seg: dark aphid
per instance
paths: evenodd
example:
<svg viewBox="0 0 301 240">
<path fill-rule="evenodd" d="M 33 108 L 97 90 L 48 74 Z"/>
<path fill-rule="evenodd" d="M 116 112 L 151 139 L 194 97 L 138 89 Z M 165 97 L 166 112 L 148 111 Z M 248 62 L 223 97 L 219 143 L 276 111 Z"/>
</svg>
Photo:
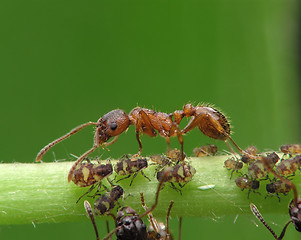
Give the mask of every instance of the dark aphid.
<svg viewBox="0 0 301 240">
<path fill-rule="evenodd" d="M 239 177 L 236 179 L 235 180 L 236 185 L 243 191 L 245 189 L 249 189 L 248 194 L 248 199 L 251 191 L 255 192 L 259 187 L 260 186 L 259 181 L 251 179 L 246 175 L 245 176 Z"/>
<path fill-rule="evenodd" d="M 159 222 L 153 217 L 152 213 L 149 213 L 148 215 L 148 219 L 150 223 L 150 225 L 147 232 L 148 236 L 147 239 L 150 240 L 172 240 L 173 238 L 170 233 L 169 230 L 169 217 L 171 209 L 174 203 L 175 202 L 171 201 L 167 212 L 166 221 L 166 227 L 163 222 Z M 147 211 L 148 209 L 145 203 L 143 193 L 140 193 L 142 206 Z"/>
<path fill-rule="evenodd" d="M 216 145 L 208 144 L 210 145 L 207 145 L 199 147 L 194 148 L 193 152 L 194 154 L 194 156 L 199 157 L 214 155 L 216 155 L 217 151 L 218 150 Z"/>
<path fill-rule="evenodd" d="M 301 155 L 296 155 L 298 156 L 282 160 L 277 166 L 276 169 L 276 173 L 277 173 L 282 176 L 287 176 L 294 175 L 297 169 L 300 169 L 301 161 Z"/>
<path fill-rule="evenodd" d="M 282 145 L 280 148 L 281 152 L 284 152 L 282 153 L 292 155 L 301 154 L 301 145 L 299 144 L 288 144 L 286 145 Z"/>
<path fill-rule="evenodd" d="M 231 179 L 232 177 L 232 176 L 234 172 L 234 171 L 238 172 L 238 170 L 242 169 L 243 165 L 244 164 L 240 161 L 235 160 L 232 158 L 227 159 L 224 163 L 224 164 L 226 168 L 226 169 L 231 170 L 232 170 L 231 173 Z"/>
<path fill-rule="evenodd" d="M 285 195 L 289 192 L 291 191 L 291 186 L 284 182 L 280 180 L 278 180 L 271 182 L 272 183 L 266 185 L 266 189 L 269 195 L 270 194 L 272 197 L 275 193 L 278 198 L 280 202 L 279 192 Z"/>
<path fill-rule="evenodd" d="M 114 186 L 111 191 L 105 193 L 98 198 L 96 200 L 94 204 L 94 211 L 96 215 L 104 215 L 110 213 L 111 210 L 115 207 L 117 202 L 121 197 L 124 193 L 124 192 L 123 188 L 119 186 Z"/>
<path fill-rule="evenodd" d="M 88 163 L 82 163 L 78 165 L 77 166 L 74 172 L 72 177 L 72 181 L 78 186 L 81 187 L 85 187 L 90 186 L 101 181 L 102 180 L 112 174 L 113 170 L 113 168 L 111 163 L 105 164 L 94 164 L 90 162 L 86 162 Z"/>
<path fill-rule="evenodd" d="M 165 177 L 164 183 L 165 182 L 169 182 L 173 188 L 181 193 L 181 191 L 175 187 L 174 183 L 177 183 L 181 188 L 185 186 L 188 182 L 192 180 L 193 177 L 196 172 L 196 169 L 191 166 L 190 165 L 185 163 L 181 164 L 183 163 L 168 167 L 165 170 L 157 172 L 157 180 L 160 182 L 164 181 L 162 179 L 164 175 Z"/>
<path fill-rule="evenodd" d="M 245 151 L 246 152 L 249 154 L 250 154 L 250 155 L 243 155 L 241 159 L 241 161 L 247 164 L 248 163 L 253 160 L 255 159 L 250 157 L 250 156 L 251 155 L 254 156 L 256 156 L 258 152 L 258 149 L 254 146 L 250 146 L 246 148 Z"/>
<path fill-rule="evenodd" d="M 202 133 L 211 138 L 226 141 L 229 139 L 232 143 L 241 153 L 246 154 L 234 141 L 230 136 L 230 124 L 224 115 L 219 111 L 209 106 L 194 106 L 190 104 L 186 104 L 182 110 L 178 110 L 170 114 L 159 112 L 144 108 L 136 107 L 128 114 L 122 110 L 116 109 L 109 112 L 95 122 L 88 122 L 73 129 L 68 133 L 50 143 L 40 150 L 36 158 L 36 162 L 40 161 L 46 152 L 55 145 L 86 127 L 92 125 L 96 126 L 94 138 L 94 143 L 91 149 L 90 149 L 80 156 L 70 169 L 68 176 L 68 181 L 70 182 L 77 165 L 100 146 L 108 146 L 116 142 L 120 134 L 126 131 L 130 125 L 135 125 L 136 131 L 136 136 L 139 146 L 138 157 L 142 151 L 142 145 L 139 133 L 154 137 L 158 134 L 166 139 L 168 145 L 171 137 L 177 137 L 181 147 L 181 159 L 184 160 L 183 139 L 183 135 L 195 128 L 198 127 Z M 184 117 L 192 117 L 190 121 L 185 128 L 181 131 L 178 126 Z M 112 137 L 113 141 L 108 142 Z"/>
<path fill-rule="evenodd" d="M 148 164 L 146 158 L 131 159 L 127 158 L 126 159 L 122 159 L 115 164 L 114 170 L 118 175 L 123 176 L 127 176 L 116 181 L 118 182 L 122 180 L 130 177 L 133 175 L 130 185 L 131 186 L 134 179 L 140 171 L 144 177 L 150 181 L 150 179 L 146 176 L 145 175 L 142 170 L 148 167 Z"/>
</svg>

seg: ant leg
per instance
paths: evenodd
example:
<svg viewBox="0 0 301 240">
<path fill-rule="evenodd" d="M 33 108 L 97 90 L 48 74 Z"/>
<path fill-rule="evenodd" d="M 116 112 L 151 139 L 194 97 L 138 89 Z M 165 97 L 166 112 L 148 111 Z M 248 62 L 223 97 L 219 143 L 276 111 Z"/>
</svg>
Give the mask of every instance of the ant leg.
<svg viewBox="0 0 301 240">
<path fill-rule="evenodd" d="M 68 182 L 70 182 L 73 176 L 73 174 L 78 164 L 84 159 L 91 153 L 97 149 L 98 145 L 96 144 L 94 144 L 94 145 L 91 149 L 86 152 L 81 156 L 77 159 L 77 160 L 73 165 L 70 170 L 68 174 Z"/>
<path fill-rule="evenodd" d="M 276 240 L 280 240 L 279 239 L 275 233 L 265 221 L 257 208 L 252 202 L 250 205 L 250 209 L 256 218 L 267 228 L 274 237 Z M 286 230 L 287 225 L 286 227 L 282 230 Z"/>
<path fill-rule="evenodd" d="M 151 224 L 155 232 L 159 232 L 159 227 L 157 222 L 154 218 L 152 214 L 153 213 L 149 213 L 148 215 L 149 221 Z M 144 196 L 142 192 L 141 191 L 140 195 L 142 207 L 143 207 L 146 212 L 148 209 L 145 203 Z"/>
<path fill-rule="evenodd" d="M 171 137 L 175 132 L 177 134 L 178 140 L 181 146 L 181 161 L 185 160 L 184 159 L 183 141 L 183 136 L 182 132 L 179 127 L 177 123 L 173 122 L 172 125 L 170 132 Z"/>
<path fill-rule="evenodd" d="M 155 137 L 157 134 L 155 130 L 155 129 L 151 123 L 150 119 L 146 113 L 141 109 L 138 114 L 138 116 L 136 122 L 136 136 L 139 146 L 139 150 L 136 156 L 140 156 L 140 155 L 142 151 L 142 145 L 139 134 L 141 133 L 145 133 L 151 137 Z"/>
<path fill-rule="evenodd" d="M 175 201 L 171 201 L 167 212 L 166 221 L 166 231 L 167 239 L 170 239 L 169 224 L 169 218 L 172 206 L 173 206 L 174 202 Z"/>
<path fill-rule="evenodd" d="M 170 149 L 170 137 L 166 137 L 165 139 L 167 144 L 167 153 Z"/>
<path fill-rule="evenodd" d="M 86 123 L 81 125 L 71 130 L 70 132 L 63 136 L 55 140 L 47 145 L 42 149 L 40 151 L 37 155 L 36 159 L 36 163 L 37 162 L 41 161 L 42 158 L 47 151 L 52 147 L 58 143 L 62 141 L 67 138 L 76 133 L 85 127 L 91 125 L 97 125 L 97 123 L 93 122 L 88 122 Z"/>
<path fill-rule="evenodd" d="M 84 203 L 84 205 L 85 209 L 89 216 L 93 225 L 95 231 L 96 237 L 97 240 L 99 240 L 99 236 L 96 224 L 95 225 L 95 221 L 93 213 L 91 206 L 89 202 L 85 200 Z"/>
</svg>

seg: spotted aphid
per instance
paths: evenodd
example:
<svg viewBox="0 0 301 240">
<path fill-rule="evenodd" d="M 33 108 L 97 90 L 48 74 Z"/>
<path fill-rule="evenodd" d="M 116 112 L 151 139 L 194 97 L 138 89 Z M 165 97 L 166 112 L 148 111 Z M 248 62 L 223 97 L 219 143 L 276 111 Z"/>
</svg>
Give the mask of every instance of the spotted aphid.
<svg viewBox="0 0 301 240">
<path fill-rule="evenodd" d="M 90 162 L 86 162 L 88 163 L 80 163 L 76 168 L 73 174 L 72 179 L 72 180 L 77 186 L 82 187 L 92 186 L 94 184 L 99 182 L 105 178 L 112 174 L 113 170 L 112 164 L 111 163 L 105 164 L 94 164 Z"/>
<path fill-rule="evenodd" d="M 276 169 L 276 173 L 280 174 L 278 175 L 285 176 L 294 175 L 297 169 L 300 169 L 301 163 L 301 155 L 296 155 L 298 156 L 287 159 L 282 160 L 277 166 Z"/>
<path fill-rule="evenodd" d="M 226 168 L 226 169 L 231 170 L 232 170 L 231 173 L 231 179 L 232 177 L 232 176 L 234 172 L 234 171 L 238 172 L 238 170 L 242 169 L 243 165 L 244 164 L 240 161 L 235 160 L 232 158 L 227 159 L 224 163 L 224 164 Z"/>
<path fill-rule="evenodd" d="M 238 187 L 241 188 L 242 192 L 245 189 L 249 189 L 248 194 L 248 199 L 251 191 L 255 192 L 259 187 L 260 186 L 259 181 L 251 179 L 246 175 L 245 176 L 237 177 L 239 178 L 235 179 L 235 182 Z"/>
<path fill-rule="evenodd" d="M 204 146 L 194 148 L 193 152 L 194 154 L 194 156 L 199 157 L 214 155 L 216 155 L 217 151 L 218 150 L 216 145 L 209 144 Z"/>
<path fill-rule="evenodd" d="M 274 181 L 266 185 L 266 189 L 269 195 L 273 196 L 275 193 L 279 200 L 280 201 L 279 193 L 281 193 L 285 195 L 289 192 L 291 191 L 291 186 L 284 182 L 280 180 L 276 180 L 278 181 Z"/>
<path fill-rule="evenodd" d="M 280 148 L 281 152 L 284 152 L 282 153 L 292 155 L 301 154 L 301 145 L 299 144 L 288 144 L 286 145 L 282 145 Z"/>
<path fill-rule="evenodd" d="M 254 146 L 250 146 L 246 148 L 245 151 L 246 152 L 249 154 L 250 154 L 250 155 L 243 155 L 241 159 L 242 162 L 247 163 L 248 163 L 253 160 L 255 160 L 250 157 L 250 156 L 251 155 L 255 156 L 256 156 L 257 152 L 258 154 L 258 149 Z"/>
<path fill-rule="evenodd" d="M 127 176 L 116 181 L 118 182 L 122 180 L 130 177 L 133 175 L 130 185 L 131 186 L 134 179 L 140 171 L 142 175 L 150 181 L 151 180 L 147 177 L 145 175 L 142 170 L 148 167 L 148 164 L 146 158 L 131 159 L 127 158 L 126 159 L 122 159 L 115 164 L 114 170 L 118 175 L 123 176 Z"/>
</svg>

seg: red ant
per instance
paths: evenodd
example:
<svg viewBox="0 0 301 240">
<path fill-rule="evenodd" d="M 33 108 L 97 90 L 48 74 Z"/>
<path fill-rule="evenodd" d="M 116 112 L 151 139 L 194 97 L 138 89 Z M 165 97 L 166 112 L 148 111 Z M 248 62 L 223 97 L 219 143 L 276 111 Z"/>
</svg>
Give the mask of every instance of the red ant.
<svg viewBox="0 0 301 240">
<path fill-rule="evenodd" d="M 289 207 L 290 220 L 287 222 L 278 238 L 276 234 L 275 233 L 264 220 L 262 216 L 254 204 L 250 203 L 250 208 L 254 215 L 262 222 L 265 227 L 269 230 L 276 240 L 282 240 L 285 234 L 287 228 L 290 223 L 293 223 L 297 231 L 301 232 L 301 200 L 298 196 L 297 190 L 295 185 L 290 181 L 288 179 L 284 178 L 274 171 L 268 162 L 266 158 L 262 161 L 264 162 L 265 166 L 275 177 L 279 179 L 284 183 L 288 185 L 292 188 L 294 195 L 294 199 L 290 202 Z"/>
<path fill-rule="evenodd" d="M 71 168 L 68 175 L 68 182 L 72 179 L 73 173 L 77 165 L 86 157 L 100 146 L 108 146 L 116 142 L 120 134 L 128 129 L 129 125 L 135 125 L 136 131 L 136 136 L 139 146 L 138 157 L 142 151 L 142 144 L 139 135 L 144 133 L 151 137 L 155 137 L 158 134 L 166 139 L 169 149 L 170 138 L 177 136 L 180 144 L 181 144 L 181 151 L 182 161 L 184 158 L 183 143 L 183 139 L 182 135 L 197 127 L 207 136 L 211 138 L 221 140 L 226 142 L 229 139 L 236 148 L 242 153 L 246 155 L 249 155 L 238 146 L 230 136 L 230 124 L 224 115 L 219 111 L 209 106 L 203 105 L 194 107 L 192 104 L 186 104 L 183 108 L 183 110 L 177 110 L 170 114 L 162 112 L 156 112 L 152 110 L 144 108 L 136 107 L 128 114 L 119 109 L 113 110 L 107 113 L 96 122 L 88 122 L 75 128 L 65 135 L 57 139 L 50 143 L 41 150 L 36 157 L 36 161 L 40 161 L 45 153 L 56 144 L 76 133 L 89 125 L 96 125 L 93 147 L 80 156 Z M 184 117 L 192 117 L 190 121 L 182 131 L 180 130 L 178 125 Z M 111 142 L 107 141 L 114 136 Z"/>
</svg>

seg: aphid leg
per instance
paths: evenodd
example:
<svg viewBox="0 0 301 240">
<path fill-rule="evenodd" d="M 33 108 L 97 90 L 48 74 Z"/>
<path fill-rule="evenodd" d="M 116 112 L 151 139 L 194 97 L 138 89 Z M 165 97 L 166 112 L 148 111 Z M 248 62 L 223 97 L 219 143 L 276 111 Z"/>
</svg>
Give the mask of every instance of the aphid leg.
<svg viewBox="0 0 301 240">
<path fill-rule="evenodd" d="M 151 181 L 151 179 L 146 176 L 142 170 L 140 171 L 143 177 L 145 178 L 149 181 Z"/>
<path fill-rule="evenodd" d="M 96 237 L 97 240 L 99 240 L 99 236 L 96 224 L 95 225 L 95 221 L 93 213 L 91 206 L 89 202 L 85 200 L 84 203 L 84 205 L 85 209 L 89 216 L 93 225 L 95 231 Z"/>
<path fill-rule="evenodd" d="M 106 220 L 106 224 L 107 234 L 111 233 L 110 232 L 110 229 L 109 222 L 110 221 Z M 111 238 L 108 239 L 111 240 Z"/>
<path fill-rule="evenodd" d="M 130 183 L 130 187 L 132 184 L 134 179 L 138 174 L 140 172 L 135 172 L 137 173 L 134 173 Z"/>
<path fill-rule="evenodd" d="M 70 132 L 63 136 L 55 140 L 47 145 L 42 149 L 40 151 L 37 155 L 36 160 L 36 162 L 39 162 L 47 151 L 52 147 L 58 143 L 62 141 L 67 138 L 76 133 L 85 127 L 91 125 L 97 125 L 97 123 L 95 122 L 88 122 L 86 123 L 81 125 L 71 130 Z"/>
<path fill-rule="evenodd" d="M 80 200 L 82 198 L 89 193 L 95 188 L 97 184 L 95 184 L 91 186 L 87 192 L 80 196 L 76 202 L 76 205 Z"/>
<path fill-rule="evenodd" d="M 179 222 L 179 233 L 178 240 L 181 240 L 182 232 L 182 217 L 180 217 Z"/>
<path fill-rule="evenodd" d="M 276 240 L 280 240 L 279 239 L 275 233 L 265 221 L 257 208 L 252 202 L 250 205 L 250 209 L 256 218 L 267 228 L 274 237 Z M 286 230 L 286 227 L 285 228 Z"/>
<path fill-rule="evenodd" d="M 174 201 L 170 201 L 170 204 L 167 212 L 166 221 L 166 231 L 167 239 L 170 239 L 169 224 L 169 220 L 171 209 L 174 203 Z"/>
<path fill-rule="evenodd" d="M 169 186 L 175 190 L 181 194 L 179 195 L 182 195 L 182 191 L 175 186 L 173 182 L 170 182 L 170 185 L 172 186 Z"/>
<path fill-rule="evenodd" d="M 132 175 L 131 174 L 127 176 L 119 179 L 115 182 L 118 183 L 118 182 L 131 177 Z M 135 174 L 136 174 L 136 173 L 135 172 Z M 132 181 L 131 180 L 131 182 L 132 182 Z"/>
</svg>

